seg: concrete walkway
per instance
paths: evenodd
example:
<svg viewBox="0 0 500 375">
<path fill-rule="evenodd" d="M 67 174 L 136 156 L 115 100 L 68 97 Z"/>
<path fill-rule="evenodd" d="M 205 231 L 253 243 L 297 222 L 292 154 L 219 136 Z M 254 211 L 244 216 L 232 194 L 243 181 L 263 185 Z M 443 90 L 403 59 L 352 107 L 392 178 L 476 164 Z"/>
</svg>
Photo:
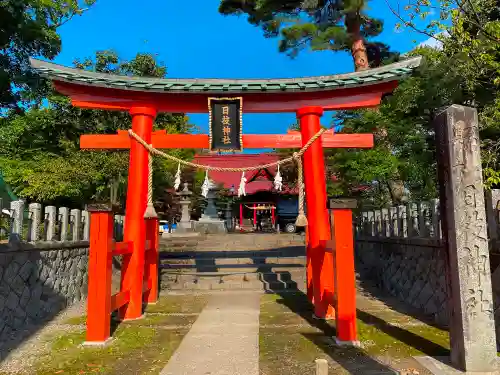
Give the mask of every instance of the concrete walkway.
<svg viewBox="0 0 500 375">
<path fill-rule="evenodd" d="M 207 305 L 198 318 L 160 375 L 259 375 L 259 323 L 260 301 L 261 294 L 252 292 L 245 293 L 238 292 L 224 292 L 212 295 Z"/>
</svg>

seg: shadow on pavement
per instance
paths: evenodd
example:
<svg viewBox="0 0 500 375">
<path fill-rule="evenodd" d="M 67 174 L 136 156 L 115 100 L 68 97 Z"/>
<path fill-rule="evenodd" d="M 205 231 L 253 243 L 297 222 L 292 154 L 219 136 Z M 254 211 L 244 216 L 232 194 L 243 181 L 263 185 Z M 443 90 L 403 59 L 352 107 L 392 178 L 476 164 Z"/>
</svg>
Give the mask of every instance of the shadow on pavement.
<svg viewBox="0 0 500 375">
<path fill-rule="evenodd" d="M 397 374 L 397 372 L 386 365 L 373 358 L 362 349 L 354 347 L 350 348 L 340 348 L 335 346 L 333 338 L 336 336 L 336 330 L 327 321 L 313 318 L 313 308 L 304 293 L 300 291 L 296 292 L 289 292 L 275 291 L 283 299 L 278 301 L 300 316 L 312 326 L 320 330 L 322 333 L 302 333 L 302 335 L 313 343 L 334 361 L 336 362 L 351 374 L 360 375 L 369 375 L 378 374 L 382 375 L 389 374 Z"/>
</svg>

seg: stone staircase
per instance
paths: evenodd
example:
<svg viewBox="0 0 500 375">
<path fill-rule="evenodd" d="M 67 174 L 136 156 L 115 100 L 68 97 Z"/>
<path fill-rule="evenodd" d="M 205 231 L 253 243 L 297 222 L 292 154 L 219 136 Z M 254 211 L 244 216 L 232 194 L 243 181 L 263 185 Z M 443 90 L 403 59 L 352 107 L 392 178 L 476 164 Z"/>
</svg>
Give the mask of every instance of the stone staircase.
<svg viewBox="0 0 500 375">
<path fill-rule="evenodd" d="M 208 235 L 197 238 L 182 238 L 160 239 L 161 289 L 176 290 L 226 290 L 237 289 L 275 291 L 303 289 L 305 282 L 305 252 L 304 237 L 299 235 L 279 234 L 227 234 L 223 235 Z"/>
</svg>

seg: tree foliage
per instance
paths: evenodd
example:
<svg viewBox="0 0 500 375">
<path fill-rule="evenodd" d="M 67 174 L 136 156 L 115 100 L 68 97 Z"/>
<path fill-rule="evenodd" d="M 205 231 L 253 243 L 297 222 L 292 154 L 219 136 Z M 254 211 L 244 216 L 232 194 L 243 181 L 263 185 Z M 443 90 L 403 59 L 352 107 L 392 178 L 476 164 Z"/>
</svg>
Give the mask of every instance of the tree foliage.
<svg viewBox="0 0 500 375">
<path fill-rule="evenodd" d="M 481 8 L 477 2 L 470 2 L 467 6 L 463 5 L 463 11 L 450 10 L 446 15 L 449 19 L 449 27 L 444 23 L 433 23 L 421 30 L 426 33 L 447 31 L 435 36 L 441 39 L 441 48 L 419 48 L 411 53 L 424 56 L 423 64 L 413 76 L 404 80 L 390 97 L 385 98 L 378 111 L 360 111 L 338 114 L 338 121 L 343 122 L 345 132 L 373 132 L 374 124 L 385 129 L 384 138 L 377 135 L 374 149 L 369 151 L 347 150 L 342 151 L 336 150 L 329 153 L 329 164 L 335 171 L 344 185 L 370 183 L 373 187 L 365 193 L 373 204 L 397 203 L 390 194 L 390 183 L 399 178 L 403 180 L 407 197 L 416 200 L 437 197 L 436 154 L 432 121 L 441 109 L 452 104 L 460 104 L 477 108 L 480 121 L 480 132 L 485 186 L 489 188 L 498 186 L 500 182 L 499 125 L 500 113 L 498 84 L 499 48 L 497 28 L 499 15 L 496 6 L 488 7 L 489 2 L 481 2 Z"/>
<path fill-rule="evenodd" d="M 72 106 L 68 99 L 51 90 L 47 104 L 34 107 L 24 113 L 13 113 L 1 119 L 0 132 L 0 167 L 7 181 L 19 196 L 44 202 L 78 203 L 110 196 L 112 189 L 118 190 L 113 193 L 123 201 L 128 167 L 128 151 L 83 151 L 79 149 L 79 139 L 82 134 L 113 134 L 119 129 L 129 129 L 131 122 L 129 113 L 82 109 Z M 117 74 L 162 77 L 166 75 L 166 67 L 156 61 L 152 54 L 137 54 L 135 58 L 129 61 L 120 59 L 113 51 L 97 52 L 94 58 L 74 61 L 76 67 Z M 184 114 L 159 114 L 155 121 L 155 129 L 166 129 L 168 133 L 187 133 L 193 128 Z M 176 166 L 162 158 L 155 161 L 155 188 L 161 191 L 172 182 Z M 193 154 L 191 150 L 174 150 L 175 155 L 186 158 Z"/>
<path fill-rule="evenodd" d="M 57 28 L 73 17 L 82 14 L 93 4 L 96 0 L 54 0 L 50 1 L 38 0 L 0 0 L 0 108 L 15 108 L 19 110 L 26 102 L 36 98 L 40 98 L 43 93 L 37 83 L 36 75 L 29 66 L 29 56 L 42 56 L 48 59 L 54 58 L 59 52 L 61 48 L 61 41 Z"/>
</svg>

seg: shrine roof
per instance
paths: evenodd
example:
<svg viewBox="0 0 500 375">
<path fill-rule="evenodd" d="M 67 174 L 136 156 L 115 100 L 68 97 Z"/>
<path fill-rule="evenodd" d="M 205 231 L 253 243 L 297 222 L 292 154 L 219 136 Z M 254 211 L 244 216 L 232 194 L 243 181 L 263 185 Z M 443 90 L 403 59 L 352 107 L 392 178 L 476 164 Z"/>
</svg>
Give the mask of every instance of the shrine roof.
<svg viewBox="0 0 500 375">
<path fill-rule="evenodd" d="M 193 162 L 205 165 L 220 167 L 247 167 L 275 162 L 281 158 L 278 154 L 239 154 L 229 155 L 209 154 L 207 155 L 195 155 Z M 237 191 L 241 180 L 241 172 L 213 171 L 209 171 L 209 178 L 216 183 L 223 185 L 224 188 L 229 189 L 232 187 Z M 260 170 L 250 171 L 245 173 L 248 182 L 246 186 L 246 194 L 254 194 L 260 191 L 274 191 L 273 181 L 263 178 L 251 181 Z M 284 185 L 284 190 L 282 193 L 294 194 L 298 193 Z M 267 169 L 273 178 L 276 172 L 276 167 L 272 167 Z"/>
<path fill-rule="evenodd" d="M 341 74 L 295 78 L 263 79 L 186 79 L 135 77 L 101 73 L 67 67 L 56 64 L 35 59 L 30 59 L 31 66 L 44 76 L 52 80 L 87 86 L 111 88 L 131 91 L 152 92 L 225 94 L 252 93 L 263 92 L 267 93 L 313 91 L 328 91 L 340 89 L 365 86 L 399 80 L 413 72 L 421 63 L 421 57 L 414 57 L 396 63 L 364 71 Z"/>
</svg>

